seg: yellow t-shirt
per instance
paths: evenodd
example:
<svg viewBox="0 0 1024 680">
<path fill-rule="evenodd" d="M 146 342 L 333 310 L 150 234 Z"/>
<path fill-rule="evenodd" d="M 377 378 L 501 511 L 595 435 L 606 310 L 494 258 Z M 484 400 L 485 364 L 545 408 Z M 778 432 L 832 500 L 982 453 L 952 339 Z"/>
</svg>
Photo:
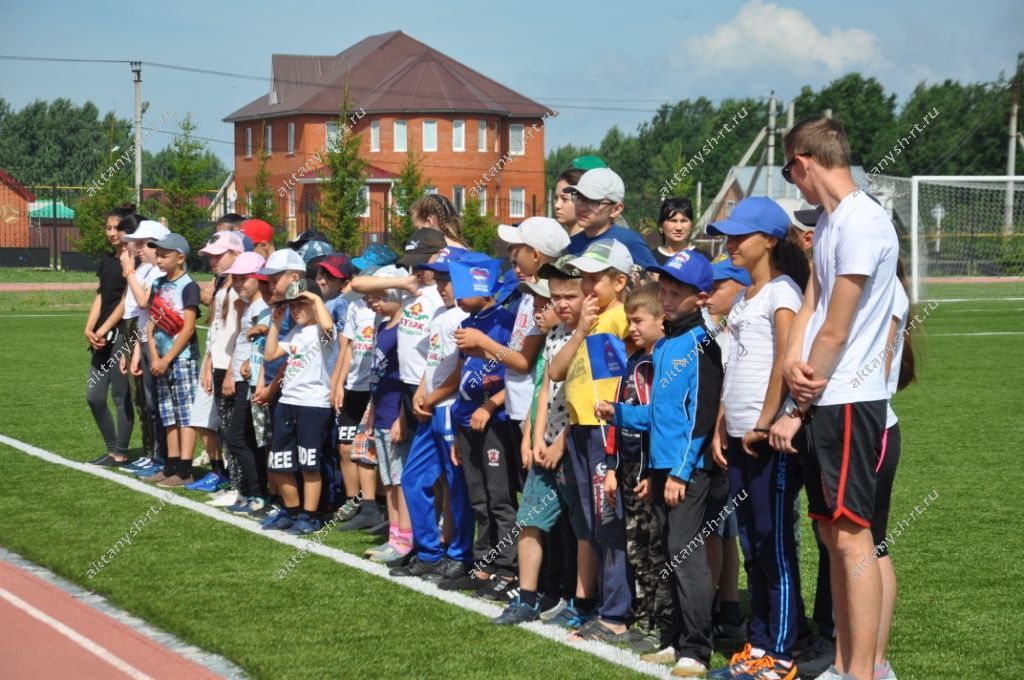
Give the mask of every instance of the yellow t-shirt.
<svg viewBox="0 0 1024 680">
<path fill-rule="evenodd" d="M 565 386 L 565 397 L 568 405 L 571 424 L 596 426 L 600 424 L 594 413 L 595 405 L 595 384 L 597 400 L 616 401 L 618 386 L 618 378 L 610 378 L 594 381 L 591 376 L 591 367 L 586 343 L 582 343 L 573 357 L 568 370 Z M 622 304 L 618 303 L 599 314 L 589 334 L 610 333 L 627 341 L 627 347 L 631 344 L 628 338 L 628 321 Z"/>
</svg>

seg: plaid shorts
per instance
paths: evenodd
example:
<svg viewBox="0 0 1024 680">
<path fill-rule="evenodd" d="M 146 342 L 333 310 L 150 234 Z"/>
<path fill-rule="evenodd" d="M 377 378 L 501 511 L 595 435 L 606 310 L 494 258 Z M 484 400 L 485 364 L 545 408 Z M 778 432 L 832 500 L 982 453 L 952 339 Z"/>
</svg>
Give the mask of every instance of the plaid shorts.
<svg viewBox="0 0 1024 680">
<path fill-rule="evenodd" d="M 350 461 L 374 467 L 377 467 L 377 456 L 373 440 L 366 428 L 369 413 L 369 409 L 366 410 L 359 424 L 356 435 L 352 444 L 352 451 L 350 457 Z"/>
<path fill-rule="evenodd" d="M 172 361 L 165 374 L 157 377 L 157 386 L 159 413 L 162 422 L 165 427 L 189 422 L 190 412 L 199 381 L 199 369 L 197 360 L 193 358 L 183 359 L 179 358 Z"/>
</svg>

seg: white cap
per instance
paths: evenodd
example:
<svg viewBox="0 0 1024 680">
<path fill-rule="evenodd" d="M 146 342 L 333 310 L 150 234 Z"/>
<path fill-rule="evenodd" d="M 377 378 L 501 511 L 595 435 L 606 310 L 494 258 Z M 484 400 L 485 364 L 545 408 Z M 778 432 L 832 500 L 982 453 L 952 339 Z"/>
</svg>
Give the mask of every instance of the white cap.
<svg viewBox="0 0 1024 680">
<path fill-rule="evenodd" d="M 306 264 L 302 257 L 294 250 L 288 249 L 275 250 L 276 251 L 269 256 L 264 267 L 260 270 L 259 274 L 268 275 L 277 274 L 288 271 L 295 271 L 306 272 Z"/>
<path fill-rule="evenodd" d="M 530 217 L 521 222 L 518 226 L 498 225 L 498 235 L 501 240 L 510 244 L 522 244 L 530 247 L 549 257 L 558 257 L 570 245 L 570 239 L 564 228 L 554 219 L 546 217 Z"/>
<path fill-rule="evenodd" d="M 132 241 L 136 240 L 149 242 L 150 241 L 160 241 L 170 233 L 169 229 L 159 222 L 151 220 L 142 220 L 133 234 L 124 234 L 121 239 Z"/>
<path fill-rule="evenodd" d="M 632 256 L 625 245 L 614 239 L 601 239 L 590 244 L 582 255 L 567 263 L 585 273 L 596 273 L 611 268 L 627 275 L 631 275 L 634 262 Z"/>
<path fill-rule="evenodd" d="M 577 185 L 569 187 L 565 190 L 576 192 L 591 200 L 608 200 L 618 203 L 623 202 L 625 191 L 624 184 L 620 176 L 609 168 L 595 168 L 583 174 Z"/>
<path fill-rule="evenodd" d="M 373 274 L 374 277 L 385 278 L 401 278 L 409 276 L 409 272 L 407 269 L 393 265 L 386 265 L 377 269 Z"/>
</svg>

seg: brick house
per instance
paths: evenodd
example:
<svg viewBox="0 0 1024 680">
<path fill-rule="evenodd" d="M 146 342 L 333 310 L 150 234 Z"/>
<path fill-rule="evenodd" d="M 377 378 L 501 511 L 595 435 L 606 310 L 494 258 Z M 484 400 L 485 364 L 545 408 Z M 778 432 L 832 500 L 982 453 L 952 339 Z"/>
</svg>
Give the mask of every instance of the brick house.
<svg viewBox="0 0 1024 680">
<path fill-rule="evenodd" d="M 23 248 L 29 246 L 29 205 L 36 197 L 27 189 L 4 171 L 0 169 L 0 247 L 12 247 Z"/>
<path fill-rule="evenodd" d="M 544 211 L 544 122 L 555 113 L 399 31 L 369 37 L 334 56 L 272 55 L 271 91 L 223 119 L 234 124 L 235 168 L 239 208 L 247 207 L 247 197 L 253 188 L 260 147 L 271 150 L 266 160 L 270 186 L 292 233 L 305 230 L 318 210 L 322 163 L 318 160 L 329 135 L 337 134 L 340 103 L 346 87 L 353 112 L 351 130 L 361 136 L 361 156 L 368 164 L 364 195 L 368 204 L 363 216 L 366 230 L 383 234 L 392 200 L 392 189 L 410 148 L 418 160 L 424 182 L 430 191 L 445 195 L 461 210 L 471 194 L 481 200 L 481 213 L 495 215 L 502 221 L 515 221 Z"/>
</svg>

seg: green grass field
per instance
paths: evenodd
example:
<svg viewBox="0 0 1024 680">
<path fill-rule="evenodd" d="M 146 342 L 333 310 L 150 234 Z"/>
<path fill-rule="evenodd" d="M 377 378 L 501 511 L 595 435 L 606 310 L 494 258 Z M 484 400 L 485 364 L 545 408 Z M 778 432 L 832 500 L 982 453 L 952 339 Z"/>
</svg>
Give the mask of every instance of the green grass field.
<svg viewBox="0 0 1024 680">
<path fill-rule="evenodd" d="M 309 556 L 287 580 L 276 579 L 277 569 L 295 550 L 183 509 L 169 506 L 150 522 L 132 545 L 90 581 L 86 569 L 153 504 L 153 499 L 113 483 L 29 457 L 0 444 L 4 486 L 0 499 L 0 544 L 194 644 L 226 656 L 257 678 L 333 677 L 351 669 L 366 677 L 622 677 L 630 671 L 519 629 L 497 629 L 480 616 L 318 556 Z M 889 657 L 902 678 L 964 677 L 989 678 L 1017 677 L 1014 649 L 1024 648 L 1014 596 L 1024 572 L 1014 536 L 1024 528 L 1019 501 L 1024 474 L 1017 456 L 1024 433 L 1024 317 L 1020 301 L 985 300 L 980 286 L 959 286 L 930 295 L 945 298 L 979 297 L 978 302 L 941 302 L 925 319 L 919 347 L 919 382 L 897 397 L 895 404 L 903 429 L 903 453 L 892 501 L 892 523 L 906 516 L 933 490 L 939 495 L 891 548 L 901 587 Z M 85 402 L 88 355 L 73 301 L 53 292 L 50 307 L 0 294 L 0 364 L 5 368 L 6 388 L 0 394 L 0 433 L 80 462 L 101 454 L 102 444 Z M 802 578 L 804 597 L 811 607 L 816 560 L 808 526 L 804 527 Z M 357 554 L 374 541 L 368 537 L 331 534 L 324 543 Z M 1024 286 L 1017 284 L 1011 295 L 1024 297 Z"/>
</svg>

